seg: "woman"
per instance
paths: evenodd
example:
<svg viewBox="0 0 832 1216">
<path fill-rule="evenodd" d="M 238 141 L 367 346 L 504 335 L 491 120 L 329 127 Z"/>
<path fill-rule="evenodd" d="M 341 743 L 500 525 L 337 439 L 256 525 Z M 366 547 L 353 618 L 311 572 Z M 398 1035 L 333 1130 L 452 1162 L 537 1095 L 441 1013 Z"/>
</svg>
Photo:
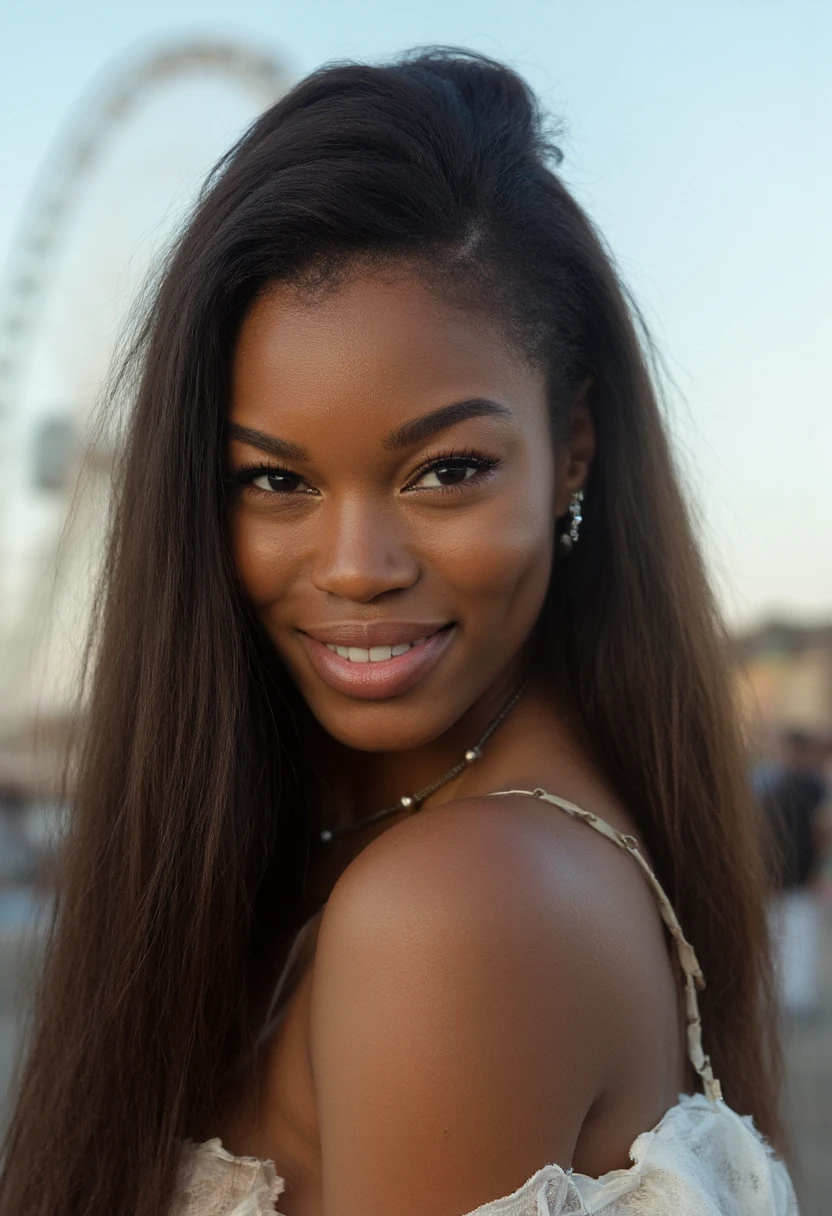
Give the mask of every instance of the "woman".
<svg viewBox="0 0 832 1216">
<path fill-rule="evenodd" d="M 170 261 L 132 359 L 138 380 L 118 499 L 72 829 L 32 1045 L 8 1142 L 2 1216 L 88 1216 L 280 1212 L 287 1216 L 459 1216 L 460 1212 L 783 1213 L 796 1210 L 787 1173 L 743 1115 L 779 1147 L 761 867 L 721 637 L 675 477 L 640 345 L 615 273 L 594 229 L 553 173 L 533 98 L 513 73 L 477 56 L 438 51 L 383 67 L 339 66 L 315 73 L 260 119 L 219 168 Z"/>
</svg>

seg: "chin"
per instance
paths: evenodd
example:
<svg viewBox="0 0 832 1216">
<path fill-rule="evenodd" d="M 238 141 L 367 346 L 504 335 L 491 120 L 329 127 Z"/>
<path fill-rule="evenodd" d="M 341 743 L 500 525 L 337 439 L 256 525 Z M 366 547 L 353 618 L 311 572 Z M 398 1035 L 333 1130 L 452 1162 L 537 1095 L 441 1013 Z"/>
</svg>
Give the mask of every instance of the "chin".
<svg viewBox="0 0 832 1216">
<path fill-rule="evenodd" d="M 313 697 L 305 697 L 310 710 L 322 728 L 334 739 L 345 746 L 355 750 L 370 753 L 383 753 L 414 750 L 430 743 L 451 727 L 461 714 L 452 712 L 437 713 L 438 703 L 447 706 L 451 703 L 445 698 L 399 698 L 382 701 L 357 701 L 342 708 L 322 703 Z"/>
</svg>

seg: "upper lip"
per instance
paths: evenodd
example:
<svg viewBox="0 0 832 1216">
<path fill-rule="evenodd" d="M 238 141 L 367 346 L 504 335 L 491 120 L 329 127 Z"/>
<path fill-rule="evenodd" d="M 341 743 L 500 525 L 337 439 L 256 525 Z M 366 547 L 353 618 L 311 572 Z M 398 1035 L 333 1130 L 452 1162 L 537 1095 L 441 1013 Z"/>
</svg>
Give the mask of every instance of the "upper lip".
<svg viewBox="0 0 832 1216">
<path fill-rule="evenodd" d="M 317 626 L 307 626 L 299 631 L 324 644 L 367 648 L 399 645 L 430 636 L 448 625 L 448 621 L 436 622 L 377 621 L 372 623 L 364 622 L 340 622 Z"/>
</svg>

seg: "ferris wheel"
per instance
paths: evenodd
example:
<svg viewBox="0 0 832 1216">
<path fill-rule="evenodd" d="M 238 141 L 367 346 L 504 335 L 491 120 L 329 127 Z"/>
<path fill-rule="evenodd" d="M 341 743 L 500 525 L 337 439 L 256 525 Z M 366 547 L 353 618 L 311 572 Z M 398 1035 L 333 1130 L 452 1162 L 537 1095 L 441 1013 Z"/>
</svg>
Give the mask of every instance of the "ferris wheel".
<svg viewBox="0 0 832 1216">
<path fill-rule="evenodd" d="M 137 59 L 108 80 L 91 110 L 85 105 L 82 116 L 72 119 L 55 144 L 25 206 L 20 229 L 12 243 L 8 266 L 0 288 L 0 426 L 15 407 L 15 391 L 28 354 L 31 338 L 38 328 L 40 305 L 49 284 L 51 271 L 71 214 L 106 147 L 145 95 L 175 78 L 197 74 L 218 74 L 236 82 L 255 97 L 262 107 L 273 102 L 286 86 L 285 70 L 274 58 L 241 45 L 223 42 L 196 42 L 153 51 Z"/>
<path fill-rule="evenodd" d="M 49 304 L 73 239 L 73 221 L 119 146 L 130 140 L 129 132 L 143 108 L 185 82 L 220 81 L 245 102 L 247 122 L 286 91 L 290 81 L 283 65 L 273 56 L 250 46 L 226 40 L 194 40 L 171 46 L 153 47 L 118 65 L 105 76 L 94 95 L 84 101 L 59 134 L 28 196 L 0 284 L 0 784 L 4 779 L 4 769 L 15 768 L 19 740 L 27 733 L 27 720 L 43 708 L 43 674 L 37 692 L 33 694 L 31 674 L 39 634 L 49 633 L 46 587 L 54 588 L 53 572 L 59 547 L 65 547 L 69 503 L 74 491 L 79 434 L 107 368 L 96 364 L 87 399 L 30 422 L 25 388 L 38 364 L 36 356 L 48 325 Z M 103 537 L 102 521 L 75 501 L 76 529 L 94 550 Z M 32 516 L 41 512 L 45 521 L 28 546 L 20 540 L 20 522 L 29 501 Z M 64 575 L 77 600 L 77 582 L 83 579 L 88 553 L 70 559 Z M 21 463 L 22 454 L 27 465 L 25 486 L 10 475 Z M 80 611 L 76 629 L 82 632 L 86 605 Z M 70 649 L 79 651 L 81 639 L 73 637 Z M 73 341 L 80 346 L 85 335 L 74 334 Z M 108 238 L 96 233 L 99 245 Z"/>
</svg>

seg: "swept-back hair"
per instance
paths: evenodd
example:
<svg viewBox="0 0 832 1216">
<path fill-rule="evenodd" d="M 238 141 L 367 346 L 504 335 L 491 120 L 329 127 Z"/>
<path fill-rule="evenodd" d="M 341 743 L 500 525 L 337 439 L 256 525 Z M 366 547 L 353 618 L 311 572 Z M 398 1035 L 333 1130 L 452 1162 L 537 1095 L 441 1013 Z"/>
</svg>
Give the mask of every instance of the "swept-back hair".
<svg viewBox="0 0 832 1216">
<path fill-rule="evenodd" d="M 504 322 L 521 350 L 548 368 L 555 441 L 579 385 L 589 377 L 598 453 L 589 478 L 580 545 L 555 571 L 540 625 L 540 665 L 596 760 L 636 820 L 709 981 L 703 1003 L 706 1043 L 729 1102 L 779 1142 L 761 862 L 724 641 L 678 484 L 651 382 L 644 339 L 600 237 L 553 170 L 558 162 L 529 89 L 511 70 L 474 54 L 440 50 L 412 54 L 388 66 L 337 65 L 315 72 L 260 118 L 215 170 L 169 262 L 131 356 L 135 390 L 117 492 L 68 838 L 29 1051 L 8 1136 L 0 1197 L 1 1216 L 159 1216 L 170 1202 L 180 1140 L 211 1135 L 226 1075 L 245 1053 L 252 1027 L 251 990 L 265 943 L 298 923 L 309 828 L 301 781 L 292 766 L 297 696 L 271 661 L 237 586 L 229 551 L 222 471 L 230 361 L 241 318 L 270 281 L 330 277 L 359 260 L 403 260 L 472 307 L 487 307 Z"/>
</svg>

